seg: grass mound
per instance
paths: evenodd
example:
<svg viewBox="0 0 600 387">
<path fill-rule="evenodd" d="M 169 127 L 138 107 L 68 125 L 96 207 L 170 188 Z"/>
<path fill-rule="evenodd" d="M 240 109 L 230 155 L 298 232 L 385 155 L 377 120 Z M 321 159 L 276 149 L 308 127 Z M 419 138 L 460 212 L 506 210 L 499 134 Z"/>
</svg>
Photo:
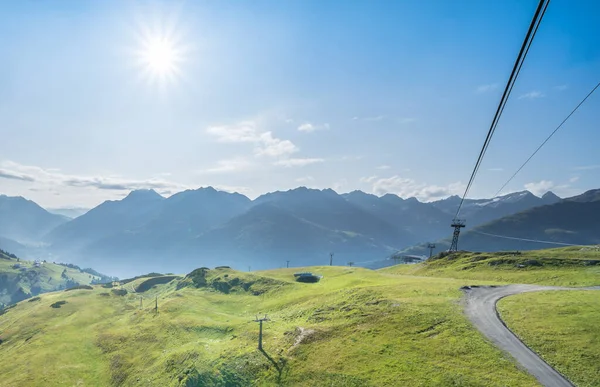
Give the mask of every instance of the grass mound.
<svg viewBox="0 0 600 387">
<path fill-rule="evenodd" d="M 178 290 L 185 287 L 206 288 L 210 288 L 225 294 L 249 292 L 254 295 L 260 295 L 269 291 L 276 291 L 281 287 L 289 283 L 271 278 L 253 274 L 236 271 L 224 266 L 211 270 L 207 268 L 203 268 L 197 269 L 188 274 L 178 285 Z"/>
<path fill-rule="evenodd" d="M 89 285 L 78 285 L 73 287 L 72 287 L 65 290 L 65 291 L 80 290 L 91 290 L 95 289 L 91 286 Z"/>
<path fill-rule="evenodd" d="M 145 292 L 149 290 L 156 285 L 165 284 L 181 277 L 174 275 L 167 275 L 163 276 L 152 277 L 138 284 L 135 288 L 135 292 Z"/>
<path fill-rule="evenodd" d="M 61 306 L 67 304 L 67 301 L 61 300 L 62 301 L 58 301 L 50 305 L 51 308 L 61 308 Z"/>
<path fill-rule="evenodd" d="M 414 265 L 398 265 L 380 270 L 387 273 L 458 278 L 495 281 L 509 283 L 528 283 L 550 285 L 577 286 L 600 285 L 600 251 L 596 250 L 583 249 L 579 247 L 562 248 L 531 251 L 486 253 L 487 252 L 468 252 L 462 251 L 454 253 L 443 252 L 423 263 Z"/>
<path fill-rule="evenodd" d="M 127 290 L 125 289 L 111 289 L 111 293 L 116 296 L 124 296 L 128 294 Z"/>
</svg>

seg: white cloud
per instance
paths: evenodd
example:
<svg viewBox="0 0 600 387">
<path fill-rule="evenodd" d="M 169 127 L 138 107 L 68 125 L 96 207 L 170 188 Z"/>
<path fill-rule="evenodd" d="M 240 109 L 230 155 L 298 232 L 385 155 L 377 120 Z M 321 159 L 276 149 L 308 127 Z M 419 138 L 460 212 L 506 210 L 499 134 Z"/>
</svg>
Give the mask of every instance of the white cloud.
<svg viewBox="0 0 600 387">
<path fill-rule="evenodd" d="M 343 191 L 344 189 L 344 187 L 346 187 L 348 183 L 347 179 L 343 178 L 338 181 L 334 182 L 333 187 L 332 187 L 334 191 L 339 192 Z"/>
<path fill-rule="evenodd" d="M 252 121 L 245 121 L 234 125 L 212 126 L 206 129 L 207 133 L 216 137 L 219 142 L 260 142 L 260 134 L 257 129 L 256 124 Z"/>
<path fill-rule="evenodd" d="M 299 150 L 291 141 L 274 138 L 271 132 L 266 132 L 260 135 L 260 141 L 259 145 L 254 150 L 255 156 L 263 156 L 276 157 L 293 154 Z"/>
<path fill-rule="evenodd" d="M 484 93 L 495 90 L 498 88 L 498 84 L 496 83 L 492 83 L 494 84 L 485 84 L 481 85 L 476 88 L 475 92 L 479 94 Z"/>
<path fill-rule="evenodd" d="M 539 91 L 533 91 L 526 93 L 519 96 L 518 99 L 535 99 L 545 97 L 545 96 L 546 95 Z"/>
<path fill-rule="evenodd" d="M 231 193 L 240 193 L 246 195 L 251 194 L 249 193 L 253 192 L 251 188 L 243 186 L 237 186 L 219 185 L 215 185 L 212 187 L 218 190 L 223 191 Z"/>
<path fill-rule="evenodd" d="M 218 161 L 216 166 L 207 169 L 200 172 L 213 173 L 222 173 L 237 172 L 247 170 L 251 168 L 254 164 L 250 161 L 241 157 L 236 158 L 223 160 Z"/>
<path fill-rule="evenodd" d="M 255 143 L 254 154 L 257 156 L 277 157 L 291 154 L 297 152 L 298 148 L 289 140 L 284 140 L 274 137 L 271 131 L 260 131 L 254 121 L 245 121 L 233 125 L 213 126 L 207 128 L 206 132 L 211 135 L 216 137 L 218 142 L 247 143 Z"/>
<path fill-rule="evenodd" d="M 309 122 L 306 122 L 302 124 L 297 128 L 299 131 L 306 132 L 311 132 L 319 130 L 326 130 L 330 129 L 330 125 L 328 123 L 318 124 L 313 124 Z"/>
<path fill-rule="evenodd" d="M 306 176 L 295 179 L 296 182 L 301 183 L 309 183 L 314 181 L 315 180 L 313 176 L 307 175 L 309 176 Z"/>
<path fill-rule="evenodd" d="M 301 167 L 312 164 L 325 162 L 323 158 L 290 158 L 288 159 L 284 159 L 276 161 L 273 165 L 288 167 Z"/>
<path fill-rule="evenodd" d="M 364 156 L 362 155 L 347 155 L 343 156 L 336 160 L 344 162 L 347 161 L 358 161 L 364 159 Z"/>
<path fill-rule="evenodd" d="M 374 180 L 378 178 L 377 174 L 372 176 L 366 177 L 362 177 L 358 180 L 362 183 L 370 183 L 374 181 Z"/>
<path fill-rule="evenodd" d="M 576 182 L 581 178 L 578 176 L 574 176 L 570 178 L 569 181 L 570 183 L 574 183 Z"/>
<path fill-rule="evenodd" d="M 139 189 L 154 189 L 159 192 L 175 190 L 180 190 L 188 188 L 187 186 L 175 183 L 156 177 L 144 180 L 134 179 L 130 179 L 119 176 L 112 175 L 106 176 L 86 176 L 65 174 L 56 169 L 43 168 L 36 166 L 29 166 L 20 164 L 10 161 L 4 161 L 0 163 L 2 174 L 0 174 L 0 178 L 7 178 L 23 181 L 36 186 L 31 187 L 39 191 L 44 190 L 49 190 L 53 187 L 60 186 L 64 187 L 85 188 L 92 188 L 100 190 L 123 191 L 129 191 Z"/>
<path fill-rule="evenodd" d="M 372 192 L 378 195 L 382 195 L 388 193 L 393 193 L 404 198 L 411 197 L 415 197 L 420 200 L 425 202 L 443 198 L 457 194 L 461 194 L 465 187 L 463 183 L 457 182 L 445 186 L 429 185 L 417 182 L 413 179 L 405 178 L 396 175 L 388 178 L 383 178 L 373 181 Z"/>
<path fill-rule="evenodd" d="M 385 119 L 387 117 L 384 115 L 380 115 L 376 116 L 370 117 L 366 117 L 362 120 L 366 121 L 371 122 L 381 121 Z"/>
<path fill-rule="evenodd" d="M 546 180 L 542 180 L 538 182 L 533 182 L 525 184 L 524 187 L 529 191 L 535 195 L 538 196 L 542 195 L 548 191 L 556 187 L 556 185 L 551 181 Z"/>
<path fill-rule="evenodd" d="M 391 166 L 387 165 L 379 165 L 381 166 L 377 166 L 376 169 L 381 170 L 387 170 L 391 168 Z"/>
</svg>

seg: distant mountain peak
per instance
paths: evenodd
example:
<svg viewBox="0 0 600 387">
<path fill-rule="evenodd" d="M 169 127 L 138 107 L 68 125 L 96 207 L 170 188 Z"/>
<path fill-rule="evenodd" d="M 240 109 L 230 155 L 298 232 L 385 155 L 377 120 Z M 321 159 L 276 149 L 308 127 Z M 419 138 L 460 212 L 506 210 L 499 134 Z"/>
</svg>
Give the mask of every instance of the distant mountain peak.
<svg viewBox="0 0 600 387">
<path fill-rule="evenodd" d="M 125 200 L 153 200 L 151 199 L 157 200 L 161 200 L 165 198 L 152 189 L 137 189 L 139 190 L 134 190 L 129 193 L 124 199 Z"/>
<path fill-rule="evenodd" d="M 543 201 L 547 203 L 549 202 L 554 203 L 559 201 L 562 200 L 561 198 L 551 191 L 549 191 L 544 194 L 541 197 Z"/>
</svg>

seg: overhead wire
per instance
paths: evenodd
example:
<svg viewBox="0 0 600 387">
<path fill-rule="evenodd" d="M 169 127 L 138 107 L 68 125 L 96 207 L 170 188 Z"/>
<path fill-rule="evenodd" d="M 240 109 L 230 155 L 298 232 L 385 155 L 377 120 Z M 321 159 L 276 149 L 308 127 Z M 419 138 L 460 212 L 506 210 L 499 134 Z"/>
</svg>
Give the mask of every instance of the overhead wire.
<svg viewBox="0 0 600 387">
<path fill-rule="evenodd" d="M 588 245 L 576 244 L 556 242 L 533 239 L 522 238 L 505 236 L 494 234 L 483 232 L 476 230 L 471 230 L 471 232 L 474 232 L 483 235 L 500 238 L 507 239 L 523 241 L 540 243 L 557 245 L 568 246 L 596 246 L 594 245 Z"/>
<path fill-rule="evenodd" d="M 465 199 L 471 187 L 479 169 L 484 156 L 495 131 L 507 101 L 512 91 L 515 82 L 521 70 L 524 61 L 543 17 L 549 4 L 550 0 L 540 0 L 533 18 L 514 65 L 510 76 L 505 87 L 503 94 L 489 129 L 483 145 L 474 167 L 467 185 L 456 212 L 455 218 L 458 218 L 461 209 Z"/>
<path fill-rule="evenodd" d="M 537 148 L 527 159 L 502 186 L 496 193 L 493 197 L 497 197 L 502 191 L 514 178 L 529 162 L 538 152 L 554 135 L 569 119 L 579 108 L 600 86 L 600 81 L 579 103 L 569 114 L 546 138 Z"/>
</svg>

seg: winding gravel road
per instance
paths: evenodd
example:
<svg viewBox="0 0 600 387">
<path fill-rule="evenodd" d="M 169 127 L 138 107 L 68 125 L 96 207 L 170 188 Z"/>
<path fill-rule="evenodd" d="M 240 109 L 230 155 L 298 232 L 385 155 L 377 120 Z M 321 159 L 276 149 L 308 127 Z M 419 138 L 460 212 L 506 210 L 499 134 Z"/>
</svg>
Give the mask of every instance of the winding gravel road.
<svg viewBox="0 0 600 387">
<path fill-rule="evenodd" d="M 479 330 L 497 346 L 510 354 L 545 387 L 573 387 L 574 385 L 549 365 L 530 349 L 515 335 L 507 328 L 497 312 L 496 305 L 497 301 L 504 297 L 521 293 L 528 292 L 554 290 L 599 290 L 600 287 L 576 288 L 530 285 L 510 285 L 497 287 L 489 286 L 474 286 L 462 288 L 466 296 L 466 306 L 465 311 L 468 317 L 475 326 Z"/>
</svg>

